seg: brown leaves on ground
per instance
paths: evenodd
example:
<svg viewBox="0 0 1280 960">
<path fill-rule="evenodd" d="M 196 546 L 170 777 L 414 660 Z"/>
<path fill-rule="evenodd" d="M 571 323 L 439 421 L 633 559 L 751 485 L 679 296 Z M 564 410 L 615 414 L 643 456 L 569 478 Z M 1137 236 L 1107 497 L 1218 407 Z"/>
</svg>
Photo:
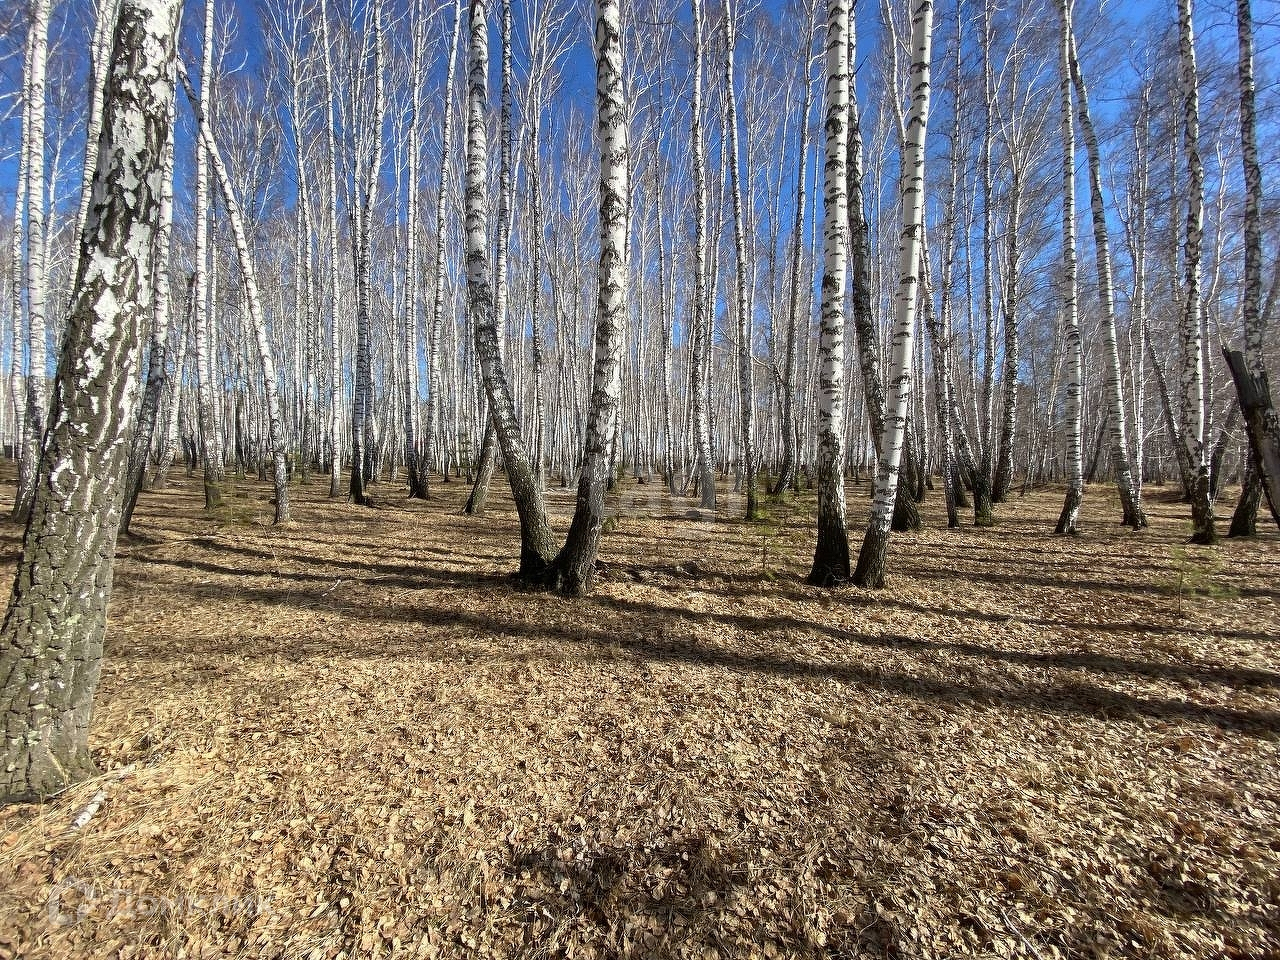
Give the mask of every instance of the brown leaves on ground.
<svg viewBox="0 0 1280 960">
<path fill-rule="evenodd" d="M 952 957 L 1280 957 L 1280 542 L 1275 538 L 1187 548 L 1183 505 L 1153 502 L 1150 531 L 1125 532 L 1105 486 L 1090 489 L 1081 539 L 1052 537 L 1060 493 L 1038 492 L 1003 506 L 997 528 L 946 531 L 931 500 L 923 532 L 893 537 L 887 590 L 823 592 L 801 584 L 813 547 L 807 498 L 758 524 L 692 518 L 654 485 L 622 487 L 596 595 L 580 602 L 513 589 L 516 521 L 497 480 L 489 517 L 459 516 L 464 489 L 451 483 L 426 505 L 382 491 L 379 510 L 325 501 L 323 482 L 296 488 L 293 526 L 271 530 L 264 485 L 219 518 L 201 513 L 197 481 L 143 496 L 135 537 L 122 540 L 93 745 L 104 776 L 46 804 L 0 811 L 0 956 L 43 957 Z M 864 487 L 850 487 L 855 546 L 865 514 Z M 552 490 L 554 515 L 565 522 L 573 497 Z M 100 805 L 79 830 L 72 823 L 96 799 Z"/>
</svg>

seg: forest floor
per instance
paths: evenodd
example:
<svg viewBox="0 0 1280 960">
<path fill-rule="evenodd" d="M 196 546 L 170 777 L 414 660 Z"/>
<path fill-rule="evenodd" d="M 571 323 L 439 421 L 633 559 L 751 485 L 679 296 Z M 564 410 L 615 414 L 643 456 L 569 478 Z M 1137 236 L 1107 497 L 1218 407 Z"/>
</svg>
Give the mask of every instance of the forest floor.
<svg viewBox="0 0 1280 960">
<path fill-rule="evenodd" d="M 652 485 L 622 484 L 596 594 L 578 601 L 512 589 L 516 520 L 500 475 L 486 518 L 460 516 L 462 484 L 437 486 L 438 500 L 414 503 L 382 484 L 373 510 L 327 500 L 325 478 L 294 488 L 294 524 L 271 529 L 267 486 L 242 480 L 227 509 L 206 515 L 197 478 L 143 497 L 132 537 L 122 538 L 92 745 L 103 775 L 46 804 L 0 810 L 0 957 L 878 957 L 1280 957 L 1280 537 L 1187 548 L 1187 508 L 1159 487 L 1149 490 L 1150 530 L 1122 530 L 1113 489 L 1090 487 L 1080 539 L 1052 537 L 1062 491 L 1037 491 L 1001 507 L 996 528 L 948 531 L 932 493 L 920 533 L 893 536 L 887 589 L 821 591 L 802 584 L 812 553 L 812 493 L 753 525 L 731 519 L 736 497 L 707 519 Z M 849 486 L 854 550 L 866 519 L 866 486 Z M 561 530 L 572 508 L 571 492 L 549 493 Z M 19 530 L 5 525 L 0 546 L 12 567 Z"/>
</svg>

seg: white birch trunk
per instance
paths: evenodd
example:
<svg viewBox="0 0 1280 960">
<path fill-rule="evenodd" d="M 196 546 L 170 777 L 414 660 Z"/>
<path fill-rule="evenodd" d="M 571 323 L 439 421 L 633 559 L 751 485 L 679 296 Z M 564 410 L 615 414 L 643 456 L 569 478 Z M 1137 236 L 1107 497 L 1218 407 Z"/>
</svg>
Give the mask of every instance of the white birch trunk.
<svg viewBox="0 0 1280 960">
<path fill-rule="evenodd" d="M 424 490 L 428 481 L 441 421 L 441 398 L 440 345 L 445 307 L 447 200 L 449 184 L 449 168 L 452 160 L 453 108 L 457 55 L 463 15 L 462 0 L 456 0 L 451 38 L 446 54 L 448 63 L 442 112 L 441 149 L 435 212 L 435 237 L 432 311 L 427 336 L 428 405 L 424 435 L 424 448 L 429 462 L 423 471 Z"/>
<path fill-rule="evenodd" d="M 826 48 L 826 138 L 824 177 L 823 266 L 819 351 L 817 422 L 818 457 L 816 466 L 818 489 L 817 539 L 814 560 L 807 582 L 820 586 L 831 586 L 849 580 L 849 549 L 845 518 L 843 415 L 844 330 L 846 309 L 847 253 L 847 170 L 850 96 L 852 87 L 849 60 L 849 24 L 851 9 L 846 0 L 828 0 Z"/>
<path fill-rule="evenodd" d="M 486 0 L 469 0 L 469 39 L 466 188 L 466 261 L 469 310 L 491 418 L 502 452 L 521 525 L 521 574 L 526 577 L 539 577 L 553 558 L 554 547 L 542 495 L 524 445 L 500 351 L 488 252 L 488 188 L 489 184 L 487 126 L 489 52 Z"/>
<path fill-rule="evenodd" d="M 87 740 L 100 670 L 128 443 L 136 402 L 142 324 L 149 313 L 154 237 L 159 216 L 162 160 L 173 96 L 173 59 L 179 0 L 123 0 L 116 28 L 91 209 L 80 243 L 75 289 L 53 392 L 53 411 L 12 595 L 0 634 L 0 725 L 4 736 L 0 766 L 0 803 L 43 799 L 96 772 Z"/>
<path fill-rule="evenodd" d="M 1061 109 L 1060 126 L 1062 145 L 1062 268 L 1059 283 L 1067 367 L 1065 394 L 1067 492 L 1056 530 L 1057 534 L 1076 534 L 1083 493 L 1082 381 L 1083 373 L 1083 346 L 1078 313 L 1078 268 L 1076 234 L 1074 110 L 1072 96 L 1070 61 L 1071 0 L 1059 0 L 1058 7 L 1061 23 L 1059 68 Z"/>
<path fill-rule="evenodd" d="M 247 309 L 259 355 L 265 389 L 270 444 L 273 459 L 275 500 L 274 523 L 285 524 L 290 520 L 284 427 L 275 362 L 261 303 L 256 271 L 250 250 L 242 212 L 232 183 L 218 151 L 207 116 L 202 112 L 197 112 L 199 135 L 204 143 L 208 161 L 218 182 L 232 231 Z M 195 96 L 179 60 L 179 69 L 193 108 L 199 111 L 200 100 Z"/>
<path fill-rule="evenodd" d="M 870 518 L 853 579 L 858 586 L 881 587 L 884 582 L 886 552 L 898 490 L 899 474 L 912 392 L 913 351 L 917 309 L 921 285 L 920 271 L 924 224 L 925 152 L 930 96 L 930 65 L 933 16 L 933 0 L 921 0 L 913 5 L 911 41 L 911 110 L 906 124 L 900 190 L 902 227 L 899 244 L 899 279 L 885 414 L 885 429 Z"/>
<path fill-rule="evenodd" d="M 1192 542 L 1209 545 L 1217 541 L 1206 446 L 1207 416 L 1206 388 L 1204 372 L 1203 307 L 1201 276 L 1203 238 L 1204 172 L 1199 140 L 1199 99 L 1192 4 L 1192 0 L 1178 0 L 1180 79 L 1183 110 L 1183 139 L 1187 170 L 1187 209 L 1184 242 L 1184 283 L 1180 333 L 1182 360 L 1180 375 L 1181 397 L 1181 442 L 1185 448 L 1190 469 L 1190 486 L 1193 529 Z"/>
<path fill-rule="evenodd" d="M 1077 113 L 1087 153 L 1090 200 L 1097 262 L 1098 290 L 1102 312 L 1103 348 L 1107 368 L 1105 378 L 1106 419 L 1113 465 L 1125 524 L 1137 530 L 1147 525 L 1140 499 L 1140 492 L 1134 483 L 1128 452 L 1127 430 L 1128 424 L 1116 331 L 1113 279 L 1109 238 L 1102 187 L 1101 157 L 1088 100 L 1088 93 L 1077 55 L 1073 30 L 1068 23 L 1068 59 L 1077 100 Z"/>
<path fill-rule="evenodd" d="M 734 73 L 735 25 L 736 7 L 730 2 L 725 8 L 725 95 L 726 99 L 728 166 L 734 225 L 735 272 L 735 307 L 737 319 L 737 368 L 740 414 L 740 459 L 745 496 L 745 516 L 749 521 L 757 517 L 756 486 L 756 455 L 753 417 L 754 385 L 752 366 L 753 318 L 754 305 L 751 297 L 744 208 L 738 127 L 739 123 Z"/>
<path fill-rule="evenodd" d="M 590 592 L 605 514 L 605 495 L 611 473 L 611 450 L 619 416 L 623 338 L 627 309 L 628 283 L 627 244 L 629 229 L 629 171 L 627 113 L 623 90 L 623 58 L 619 0 L 598 0 L 596 8 L 597 120 L 600 149 L 599 203 L 601 248 L 599 268 L 592 389 L 575 513 L 566 543 L 555 564 L 560 588 L 567 595 L 575 596 Z"/>
<path fill-rule="evenodd" d="M 41 444 L 48 417 L 46 302 L 47 219 L 45 151 L 46 143 L 46 86 L 50 0 L 36 0 L 31 6 L 30 41 L 25 76 L 27 119 L 23 131 L 23 143 L 27 153 L 26 179 L 18 188 L 26 191 L 27 219 L 26 242 L 27 330 L 28 338 L 24 445 L 18 467 L 18 478 L 13 517 L 25 522 L 33 502 Z"/>
<path fill-rule="evenodd" d="M 213 376 L 215 345 L 212 311 L 213 301 L 210 290 L 208 241 L 212 202 L 209 185 L 209 165 L 204 138 L 196 137 L 196 171 L 194 277 L 194 320 L 198 386 L 199 425 L 203 443 L 203 466 L 206 509 L 215 509 L 222 504 L 222 486 L 225 476 L 223 447 L 217 412 L 218 395 Z M 205 10 L 199 107 L 200 116 L 207 116 L 214 75 L 214 0 L 205 0 Z"/>
<path fill-rule="evenodd" d="M 691 392 L 695 447 L 701 504 L 702 508 L 714 511 L 716 502 L 716 473 L 711 441 L 708 371 L 712 346 L 712 304 L 715 290 L 709 290 L 707 215 L 706 153 L 703 126 L 704 0 L 691 0 L 693 24 L 693 46 L 691 114 L 691 150 L 694 184 L 694 265 L 692 315 L 691 321 L 693 346 Z"/>
</svg>

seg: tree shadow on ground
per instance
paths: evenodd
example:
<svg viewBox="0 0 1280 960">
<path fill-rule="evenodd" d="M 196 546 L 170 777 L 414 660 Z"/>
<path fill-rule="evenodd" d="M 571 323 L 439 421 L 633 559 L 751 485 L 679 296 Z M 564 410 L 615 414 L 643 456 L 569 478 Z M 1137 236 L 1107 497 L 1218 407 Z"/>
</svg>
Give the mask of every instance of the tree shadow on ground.
<svg viewBox="0 0 1280 960">
<path fill-rule="evenodd" d="M 1058 682 L 1030 683 L 1012 676 L 988 672 L 973 681 L 935 679 L 878 665 L 853 661 L 837 650 L 833 661 L 808 662 L 765 651 L 751 652 L 711 645 L 698 637 L 653 635 L 653 629 L 681 617 L 697 624 L 724 624 L 756 636 L 795 629 L 822 633 L 842 643 L 898 651 L 956 652 L 974 658 L 1056 668 L 1139 675 L 1154 678 L 1274 687 L 1280 680 L 1272 672 L 1154 664 L 1089 654 L 1037 654 L 895 635 L 865 634 L 788 617 L 696 612 L 652 603 L 595 597 L 581 602 L 588 610 L 582 621 L 597 626 L 574 628 L 499 615 L 458 610 L 452 597 L 433 604 L 431 592 L 442 587 L 489 587 L 508 582 L 508 578 L 424 566 L 381 565 L 293 556 L 292 561 L 359 569 L 383 585 L 412 591 L 412 599 L 375 596 L 336 600 L 317 587 L 333 577 L 310 573 L 268 573 L 210 564 L 219 574 L 248 578 L 268 575 L 285 583 L 278 588 L 236 584 L 235 596 L 242 601 L 312 609 L 322 607 L 370 627 L 379 622 L 460 626 L 487 640 L 499 633 L 583 648 L 595 648 L 615 659 L 617 649 L 643 660 L 795 679 L 830 680 L 942 704 L 1014 707 L 1036 712 L 1103 720 L 1152 719 L 1201 723 L 1269 739 L 1280 733 L 1280 712 L 1204 704 L 1172 697 L 1142 696 L 1066 677 Z M 328 655 L 388 656 L 388 648 L 333 636 Z M 271 652 L 305 657 L 321 655 L 312 641 L 298 643 L 286 637 Z M 212 639 L 194 641 L 193 652 L 206 651 L 245 655 L 242 645 Z M 210 585 L 167 584 L 173 592 L 207 598 Z M 486 653 L 494 659 L 538 657 L 495 648 Z M 164 561 L 180 567 L 205 561 Z M 371 584 L 367 579 L 353 578 L 352 585 Z"/>
</svg>

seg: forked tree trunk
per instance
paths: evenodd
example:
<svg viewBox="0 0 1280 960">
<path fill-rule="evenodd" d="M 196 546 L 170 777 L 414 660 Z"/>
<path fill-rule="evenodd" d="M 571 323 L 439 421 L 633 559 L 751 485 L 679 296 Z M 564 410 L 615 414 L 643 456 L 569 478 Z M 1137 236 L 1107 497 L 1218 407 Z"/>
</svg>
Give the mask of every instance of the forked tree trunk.
<svg viewBox="0 0 1280 960">
<path fill-rule="evenodd" d="M 1280 416 L 1273 406 L 1266 373 L 1256 377 L 1251 373 L 1244 355 L 1238 351 L 1226 351 L 1225 356 L 1234 381 L 1241 410 L 1244 417 L 1252 449 L 1273 519 L 1280 529 Z"/>
<path fill-rule="evenodd" d="M 913 5 L 911 41 L 911 111 L 906 124 L 900 189 L 901 231 L 899 246 L 899 281 L 882 454 L 877 473 L 875 493 L 870 517 L 853 578 L 855 585 L 878 588 L 884 585 L 888 540 L 899 483 L 899 468 L 906 438 L 912 388 L 913 353 L 917 306 L 920 293 L 920 269 L 924 227 L 925 151 L 930 95 L 930 69 L 933 11 L 932 0 L 921 0 Z"/>
<path fill-rule="evenodd" d="M 466 261 L 469 310 L 494 432 L 501 448 L 521 527 L 520 576 L 536 579 L 554 558 L 555 550 L 540 487 L 525 447 L 500 352 L 488 251 L 488 168 L 486 124 L 489 58 L 486 0 L 470 0 L 466 180 Z"/>
<path fill-rule="evenodd" d="M 1250 0 L 1237 0 L 1238 74 L 1243 175 L 1245 190 L 1244 219 L 1244 270 L 1241 303 L 1244 331 L 1244 354 L 1227 356 L 1250 438 L 1250 454 L 1241 496 L 1231 523 L 1230 536 L 1255 534 L 1257 509 L 1264 489 L 1274 518 L 1280 527 L 1280 417 L 1271 405 L 1263 349 L 1270 308 L 1274 303 L 1275 284 L 1265 309 L 1262 303 L 1262 251 L 1261 208 L 1263 196 L 1261 164 L 1258 156 L 1255 84 L 1253 70 L 1253 33 Z"/>
<path fill-rule="evenodd" d="M 44 798 L 95 772 L 87 743 L 101 658 L 128 447 L 125 439 L 135 413 L 142 325 L 149 313 L 152 260 L 161 201 L 159 187 L 174 90 L 174 56 L 179 0 L 121 0 L 107 84 L 94 198 L 81 240 L 75 286 L 54 387 L 53 412 L 37 478 L 36 493 L 10 602 L 0 635 L 0 713 L 5 731 L 0 768 L 0 803 Z"/>
<path fill-rule="evenodd" d="M 1117 342 L 1110 246 L 1103 195 L 1100 152 L 1088 100 L 1088 92 L 1078 60 L 1072 26 L 1068 23 L 1068 61 L 1077 98 L 1077 112 L 1087 153 L 1090 200 L 1097 262 L 1098 291 L 1102 309 L 1103 348 L 1107 367 L 1105 379 L 1106 421 L 1109 425 L 1110 451 L 1122 508 L 1122 521 L 1137 530 L 1148 525 L 1141 504 L 1139 488 L 1135 485 L 1128 454 L 1127 423 L 1122 376 Z"/>
</svg>

